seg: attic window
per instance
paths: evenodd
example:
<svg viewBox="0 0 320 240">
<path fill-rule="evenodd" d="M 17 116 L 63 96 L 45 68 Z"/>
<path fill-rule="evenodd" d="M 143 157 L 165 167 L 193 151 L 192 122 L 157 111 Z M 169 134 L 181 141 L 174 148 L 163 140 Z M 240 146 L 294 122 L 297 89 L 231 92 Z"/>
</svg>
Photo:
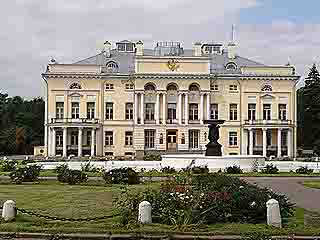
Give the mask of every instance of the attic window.
<svg viewBox="0 0 320 240">
<path fill-rule="evenodd" d="M 233 71 L 237 69 L 237 65 L 235 63 L 231 62 L 226 65 L 226 69 L 229 71 Z"/>
<path fill-rule="evenodd" d="M 118 69 L 118 64 L 112 61 L 110 62 L 109 62 L 106 64 L 108 71 L 117 71 Z"/>
<path fill-rule="evenodd" d="M 81 85 L 78 83 L 73 83 L 70 85 L 70 89 L 81 89 Z"/>
<path fill-rule="evenodd" d="M 123 41 L 125 42 L 121 42 L 117 43 L 117 48 L 119 52 L 133 52 L 134 50 L 134 43 L 132 43 L 128 41 Z"/>
</svg>

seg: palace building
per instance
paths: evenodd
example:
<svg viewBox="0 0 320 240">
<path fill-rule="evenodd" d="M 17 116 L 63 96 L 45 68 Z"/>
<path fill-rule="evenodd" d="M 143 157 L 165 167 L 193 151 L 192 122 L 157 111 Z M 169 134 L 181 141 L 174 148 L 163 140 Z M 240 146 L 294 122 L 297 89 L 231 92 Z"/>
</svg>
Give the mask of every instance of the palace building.
<svg viewBox="0 0 320 240">
<path fill-rule="evenodd" d="M 250 155 L 254 154 L 279 157 L 295 157 L 297 148 L 296 143 L 297 112 L 296 93 L 296 84 L 299 79 L 295 72 L 295 68 L 289 64 L 281 66 L 270 66 L 237 55 L 237 46 L 233 41 L 227 44 L 195 43 L 192 49 L 184 49 L 180 42 L 158 42 L 153 49 L 146 49 L 141 41 L 135 42 L 125 40 L 113 44 L 105 42 L 103 50 L 96 55 L 70 64 L 57 63 L 53 59 L 42 76 L 47 86 L 45 136 L 44 155 L 49 156 L 91 156 L 115 158 L 141 159 L 145 154 L 175 152 L 204 152 L 208 141 L 208 126 L 202 122 L 208 119 L 216 119 L 227 120 L 220 128 L 220 142 L 223 146 L 223 155 Z"/>
</svg>

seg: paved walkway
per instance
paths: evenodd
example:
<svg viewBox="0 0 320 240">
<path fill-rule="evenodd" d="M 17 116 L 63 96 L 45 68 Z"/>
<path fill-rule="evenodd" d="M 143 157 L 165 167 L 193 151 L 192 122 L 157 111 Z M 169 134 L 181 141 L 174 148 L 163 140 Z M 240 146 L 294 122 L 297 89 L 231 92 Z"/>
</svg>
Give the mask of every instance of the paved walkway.
<svg viewBox="0 0 320 240">
<path fill-rule="evenodd" d="M 320 189 L 316 189 L 305 187 L 301 184 L 304 181 L 309 180 L 313 180 L 320 181 L 320 177 L 261 177 L 243 177 L 243 179 L 250 183 L 255 183 L 261 186 L 270 188 L 274 191 L 285 195 L 293 202 L 299 207 L 301 207 L 307 210 L 320 213 Z"/>
</svg>

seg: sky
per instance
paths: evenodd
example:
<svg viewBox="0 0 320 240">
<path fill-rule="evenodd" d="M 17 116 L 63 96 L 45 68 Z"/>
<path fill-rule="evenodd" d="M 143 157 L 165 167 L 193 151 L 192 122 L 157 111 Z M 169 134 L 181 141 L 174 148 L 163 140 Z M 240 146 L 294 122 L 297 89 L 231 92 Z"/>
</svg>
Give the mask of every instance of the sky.
<svg viewBox="0 0 320 240">
<path fill-rule="evenodd" d="M 44 85 L 41 75 L 52 57 L 60 63 L 71 63 L 96 54 L 100 52 L 104 41 L 108 40 L 113 43 L 126 39 L 143 41 L 146 47 L 152 48 L 157 41 L 181 41 L 185 48 L 190 48 L 195 41 L 208 42 L 227 43 L 231 37 L 231 26 L 235 23 L 235 40 L 237 44 L 237 54 L 268 65 L 285 65 L 289 60 L 292 65 L 296 66 L 297 73 L 303 77 L 314 62 L 319 66 L 320 62 L 320 16 L 318 12 L 320 8 L 320 0 L 298 1 L 294 0 L 160 0 L 39 0 L 2 0 L 0 12 L 0 92 L 7 93 L 11 96 L 18 95 L 30 98 L 44 95 Z"/>
</svg>

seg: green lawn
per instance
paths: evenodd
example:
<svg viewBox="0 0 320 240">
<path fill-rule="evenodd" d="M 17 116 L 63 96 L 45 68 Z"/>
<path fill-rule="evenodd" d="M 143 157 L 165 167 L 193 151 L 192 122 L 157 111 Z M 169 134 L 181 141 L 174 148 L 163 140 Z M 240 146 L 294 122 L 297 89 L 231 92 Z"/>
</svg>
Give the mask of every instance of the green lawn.
<svg viewBox="0 0 320 240">
<path fill-rule="evenodd" d="M 304 181 L 303 184 L 304 186 L 312 188 L 320 189 L 320 181 Z"/>
<path fill-rule="evenodd" d="M 100 181 L 95 182 L 91 181 L 84 185 L 78 185 L 72 186 L 59 183 L 55 181 L 44 181 L 37 184 L 26 184 L 16 185 L 5 182 L 0 182 L 0 201 L 2 202 L 8 199 L 16 200 L 18 208 L 26 209 L 51 216 L 81 218 L 117 214 L 116 210 L 112 209 L 112 200 L 121 190 L 120 185 L 106 186 Z M 146 226 L 136 225 L 130 225 L 122 228 L 118 223 L 118 216 L 110 219 L 93 222 L 64 222 L 42 219 L 25 215 L 19 213 L 15 223 L 0 223 L 0 231 L 21 232 L 27 232 L 74 233 L 78 232 L 95 233 L 105 233 L 136 232 L 136 231 L 148 233 L 177 232 L 200 232 L 204 234 L 240 234 L 248 232 L 267 232 L 280 235 L 291 233 L 312 235 L 313 234 L 320 234 L 320 229 L 314 227 L 304 226 L 304 210 L 297 207 L 295 217 L 289 219 L 287 227 L 280 230 L 268 227 L 264 224 L 218 224 L 207 226 L 168 226 L 156 224 Z M 141 189 L 147 186 L 142 184 L 128 187 L 131 189 Z M 159 187 L 159 183 L 149 185 L 149 187 Z"/>
</svg>

